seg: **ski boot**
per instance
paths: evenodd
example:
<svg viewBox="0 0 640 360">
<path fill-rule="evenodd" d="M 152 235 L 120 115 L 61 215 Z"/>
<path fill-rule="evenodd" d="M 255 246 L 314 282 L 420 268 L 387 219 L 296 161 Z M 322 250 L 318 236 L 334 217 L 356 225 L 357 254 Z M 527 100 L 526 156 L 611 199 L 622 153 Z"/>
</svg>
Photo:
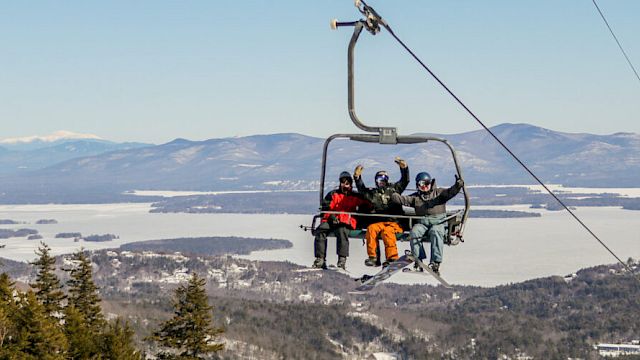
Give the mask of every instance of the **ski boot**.
<svg viewBox="0 0 640 360">
<path fill-rule="evenodd" d="M 339 258 L 336 266 L 341 269 L 346 270 L 346 257 L 340 256 Z"/>
<path fill-rule="evenodd" d="M 313 268 L 326 269 L 327 269 L 327 267 L 326 262 L 324 258 L 317 257 L 314 262 L 312 266 Z"/>
</svg>

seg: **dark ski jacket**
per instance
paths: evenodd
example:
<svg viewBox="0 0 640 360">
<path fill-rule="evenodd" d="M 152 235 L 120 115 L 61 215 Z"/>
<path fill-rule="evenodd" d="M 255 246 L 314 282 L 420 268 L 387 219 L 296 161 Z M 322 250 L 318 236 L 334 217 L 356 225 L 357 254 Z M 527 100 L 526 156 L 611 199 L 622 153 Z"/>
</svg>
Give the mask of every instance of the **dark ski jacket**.
<svg viewBox="0 0 640 360">
<path fill-rule="evenodd" d="M 369 202 L 363 198 L 360 194 L 351 192 L 346 194 L 337 189 L 328 193 L 324 198 L 321 209 L 324 211 L 334 211 L 357 212 L 362 207 L 369 208 L 370 206 Z M 328 222 L 332 215 L 339 223 L 343 223 L 350 226 L 352 229 L 356 229 L 356 219 L 352 216 L 348 214 L 324 214 L 322 222 Z"/>
<path fill-rule="evenodd" d="M 401 170 L 401 179 L 395 183 L 391 183 L 384 187 L 380 188 L 367 188 L 362 180 L 362 176 L 354 180 L 359 193 L 363 195 L 366 200 L 370 201 L 373 207 L 372 213 L 399 215 L 403 215 L 402 206 L 398 203 L 393 203 L 391 200 L 391 196 L 396 193 L 400 194 L 405 190 L 409 183 L 409 168 L 407 167 Z M 389 219 L 380 219 L 380 221 L 389 221 Z"/>
<path fill-rule="evenodd" d="M 392 198 L 393 203 L 414 208 L 417 216 L 433 215 L 437 215 L 446 213 L 446 202 L 457 195 L 461 188 L 457 183 L 449 188 L 437 188 L 434 180 L 431 189 L 427 192 L 421 192 L 419 191 L 407 196 L 403 196 L 399 194 L 394 195 Z"/>
</svg>

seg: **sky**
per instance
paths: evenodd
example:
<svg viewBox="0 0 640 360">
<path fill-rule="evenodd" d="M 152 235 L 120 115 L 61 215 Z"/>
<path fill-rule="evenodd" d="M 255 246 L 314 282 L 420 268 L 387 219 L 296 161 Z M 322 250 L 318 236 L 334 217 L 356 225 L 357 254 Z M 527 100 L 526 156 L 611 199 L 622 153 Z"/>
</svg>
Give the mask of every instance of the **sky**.
<svg viewBox="0 0 640 360">
<path fill-rule="evenodd" d="M 351 21 L 361 17 L 350 0 L 286 1 L 114 1 L 0 1 L 0 139 L 48 134 L 61 130 L 92 134 L 111 140 L 162 143 L 178 138 L 197 140 L 225 137 L 294 132 L 323 138 L 333 133 L 358 132 L 347 115 L 347 47 L 352 28 L 329 29 L 330 20 Z M 640 85 L 590 0 L 487 0 L 409 1 L 371 0 L 367 2 L 381 14 L 405 43 L 489 126 L 505 123 L 527 123 L 562 132 L 608 134 L 619 132 L 640 133 Z M 421 132 L 448 134 L 480 129 L 478 124 L 461 109 L 384 30 L 374 37 L 363 31 L 356 49 L 356 112 L 367 126 L 396 126 L 401 134 Z M 640 0 L 597 0 L 635 66 L 640 67 Z"/>
</svg>

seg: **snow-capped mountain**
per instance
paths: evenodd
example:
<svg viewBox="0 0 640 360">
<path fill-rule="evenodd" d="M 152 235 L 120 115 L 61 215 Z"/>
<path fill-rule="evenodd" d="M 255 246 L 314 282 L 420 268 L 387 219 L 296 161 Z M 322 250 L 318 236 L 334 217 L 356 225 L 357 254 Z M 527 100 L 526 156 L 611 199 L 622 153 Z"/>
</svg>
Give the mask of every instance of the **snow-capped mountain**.
<svg viewBox="0 0 640 360">
<path fill-rule="evenodd" d="M 24 151 L 33 150 L 54 145 L 72 140 L 94 140 L 103 141 L 102 137 L 92 134 L 83 134 L 64 130 L 60 130 L 47 135 L 38 135 L 0 139 L 0 145 L 9 150 L 20 151 Z"/>
<path fill-rule="evenodd" d="M 45 136 L 33 136 L 17 138 L 7 138 L 0 141 L 0 174 L 13 174 L 31 172 L 63 162 L 71 159 L 96 155 L 111 151 L 137 148 L 148 146 L 148 144 L 136 143 L 118 143 L 102 139 L 96 135 L 75 133 L 67 131 L 59 131 Z"/>
</svg>

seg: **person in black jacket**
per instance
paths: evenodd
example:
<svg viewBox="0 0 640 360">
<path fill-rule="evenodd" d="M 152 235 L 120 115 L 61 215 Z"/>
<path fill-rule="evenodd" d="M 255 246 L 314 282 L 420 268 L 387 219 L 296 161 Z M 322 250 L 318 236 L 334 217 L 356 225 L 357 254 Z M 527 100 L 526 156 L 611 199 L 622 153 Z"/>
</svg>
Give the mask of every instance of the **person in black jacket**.
<svg viewBox="0 0 640 360">
<path fill-rule="evenodd" d="M 363 195 L 365 199 L 371 202 L 373 207 L 372 213 L 392 215 L 403 215 L 402 205 L 390 202 L 392 194 L 401 194 L 406 188 L 409 183 L 409 169 L 406 161 L 396 157 L 395 161 L 399 166 L 401 173 L 401 179 L 395 183 L 389 183 L 389 177 L 386 171 L 378 171 L 375 176 L 376 188 L 367 188 L 362 180 L 361 175 L 363 169 L 362 165 L 358 165 L 354 171 L 354 179 L 359 193 Z M 385 255 L 387 262 L 398 260 L 398 252 L 396 242 L 396 235 L 404 230 L 393 216 L 388 217 L 375 218 L 376 222 L 369 225 L 365 235 L 368 257 L 365 261 L 365 265 L 370 266 L 380 266 L 380 260 L 378 257 L 378 236 L 381 235 L 385 248 Z"/>
<path fill-rule="evenodd" d="M 331 231 L 336 235 L 337 247 L 338 261 L 336 266 L 346 270 L 346 261 L 349 254 L 349 231 L 356 228 L 356 218 L 347 213 L 338 213 L 336 214 L 325 214 L 320 224 L 315 230 L 314 253 L 316 258 L 313 264 L 313 268 L 319 268 L 326 269 L 327 267 L 325 259 L 326 255 L 327 236 Z M 370 204 L 358 194 L 352 191 L 352 178 L 350 173 L 343 171 L 339 176 L 339 187 L 326 195 L 322 203 L 321 211 L 343 211 L 349 213 L 359 211 L 360 207 L 368 208 Z"/>
<path fill-rule="evenodd" d="M 428 240 L 431 244 L 431 248 L 430 261 L 429 265 L 434 272 L 439 273 L 440 265 L 443 259 L 443 253 L 445 230 L 446 202 L 455 197 L 463 186 L 463 181 L 456 176 L 454 185 L 448 188 L 440 188 L 436 187 L 435 181 L 428 172 L 421 172 L 416 177 L 416 185 L 418 191 L 408 196 L 402 196 L 399 194 L 395 194 L 391 197 L 393 203 L 414 208 L 417 216 L 424 216 L 416 223 L 413 226 L 410 233 L 410 242 L 413 255 L 421 260 L 425 259 L 426 255 L 422 243 L 422 238 L 426 235 Z"/>
</svg>

